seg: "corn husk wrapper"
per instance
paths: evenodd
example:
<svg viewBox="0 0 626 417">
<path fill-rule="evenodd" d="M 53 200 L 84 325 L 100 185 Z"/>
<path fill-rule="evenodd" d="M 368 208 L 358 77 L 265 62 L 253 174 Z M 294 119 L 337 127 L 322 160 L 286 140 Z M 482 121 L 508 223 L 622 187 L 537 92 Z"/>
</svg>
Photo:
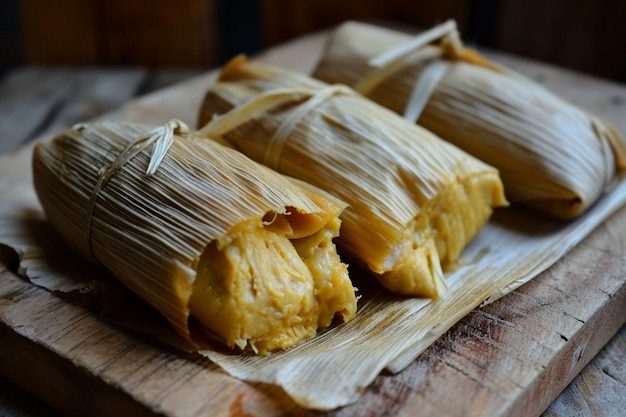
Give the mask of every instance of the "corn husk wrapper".
<svg viewBox="0 0 626 417">
<path fill-rule="evenodd" d="M 202 133 L 212 137 L 218 136 L 248 156 L 284 174 L 308 182 L 333 194 L 350 205 L 342 215 L 342 232 L 337 244 L 348 257 L 373 272 L 385 287 L 399 293 L 432 297 L 441 296 L 446 291 L 441 268 L 453 264 L 465 246 L 488 220 L 494 208 L 505 204 L 501 181 L 496 170 L 413 124 L 342 86 L 330 86 L 300 74 L 255 63 L 239 56 L 226 65 L 217 81 L 206 95 L 199 117 Z"/>
<path fill-rule="evenodd" d="M 450 21 L 414 37 L 377 26 L 353 22 L 342 25 L 333 33 L 313 76 L 326 82 L 347 84 L 376 102 L 417 123 L 498 169 L 504 183 L 507 198 L 513 202 L 521 203 L 557 218 L 573 218 L 588 209 L 615 181 L 620 172 L 626 169 L 626 145 L 615 129 L 598 118 L 562 100 L 537 83 L 499 66 L 461 44 L 454 22 Z"/>
<path fill-rule="evenodd" d="M 33 157 L 33 173 L 35 189 L 49 221 L 68 242 L 88 259 L 103 266 L 125 285 L 161 313 L 184 339 L 199 347 L 215 339 L 229 346 L 261 353 L 289 347 L 315 334 L 318 327 L 327 327 L 336 314 L 347 321 L 355 314 L 356 298 L 345 264 L 341 263 L 331 240 L 339 232 L 338 216 L 345 206 L 342 202 L 308 185 L 292 181 L 215 142 L 195 139 L 180 122 L 175 121 L 152 130 L 142 125 L 123 123 L 78 124 L 50 141 L 37 145 Z"/>
</svg>

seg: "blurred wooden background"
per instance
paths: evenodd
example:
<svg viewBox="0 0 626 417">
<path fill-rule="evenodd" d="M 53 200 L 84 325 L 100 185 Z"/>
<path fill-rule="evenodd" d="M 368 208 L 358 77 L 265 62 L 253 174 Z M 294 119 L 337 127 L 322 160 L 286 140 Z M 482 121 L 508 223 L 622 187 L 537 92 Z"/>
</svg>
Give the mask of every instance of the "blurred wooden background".
<svg viewBox="0 0 626 417">
<path fill-rule="evenodd" d="M 622 27 L 626 19 L 626 0 L 296 0 L 14 0 L 0 0 L 0 65 L 2 69 L 25 64 L 78 65 L 133 65 L 153 67 L 214 67 L 239 52 L 252 53 L 302 34 L 333 26 L 347 19 L 386 22 L 425 28 L 449 18 L 456 18 L 466 40 L 503 51 L 555 64 L 626 83 L 626 32 Z"/>
</svg>

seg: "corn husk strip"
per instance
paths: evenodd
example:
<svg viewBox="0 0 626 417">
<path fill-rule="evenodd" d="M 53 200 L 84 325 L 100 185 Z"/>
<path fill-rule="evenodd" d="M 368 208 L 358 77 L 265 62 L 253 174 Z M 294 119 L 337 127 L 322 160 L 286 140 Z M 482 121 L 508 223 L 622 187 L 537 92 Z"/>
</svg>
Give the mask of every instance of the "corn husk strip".
<svg viewBox="0 0 626 417">
<path fill-rule="evenodd" d="M 329 86 L 320 90 L 301 91 L 291 90 L 274 90 L 260 94 L 242 105 L 223 115 L 214 116 L 209 123 L 199 129 L 197 133 L 213 137 L 217 137 L 226 133 L 245 123 L 253 117 L 260 116 L 278 106 L 291 102 L 297 102 L 306 97 L 305 102 L 289 115 L 276 131 L 269 142 L 261 162 L 271 168 L 277 170 L 280 159 L 282 149 L 290 133 L 305 115 L 315 107 L 334 94 L 341 93 L 349 93 L 348 88 L 341 86 Z"/>
<path fill-rule="evenodd" d="M 449 40 L 447 45 L 454 45 L 453 50 L 457 51 L 462 48 L 456 27 L 456 21 L 449 20 L 444 23 L 422 33 L 409 42 L 403 44 L 397 47 L 389 49 L 381 54 L 372 58 L 368 62 L 369 66 L 376 68 L 354 86 L 355 90 L 365 95 L 369 94 L 378 84 L 398 69 L 403 66 L 410 57 L 427 45 L 434 41 L 444 37 Z"/>
<path fill-rule="evenodd" d="M 284 120 L 275 132 L 270 140 L 269 145 L 266 149 L 265 155 L 263 163 L 273 169 L 277 170 L 279 166 L 281 158 L 282 150 L 289 136 L 301 120 L 313 109 L 335 94 L 341 93 L 348 94 L 352 93 L 346 87 L 338 85 L 336 86 L 328 86 L 316 92 L 312 97 L 302 104 Z"/>
<path fill-rule="evenodd" d="M 211 120 L 211 123 L 197 130 L 199 134 L 219 136 L 236 128 L 250 119 L 262 115 L 269 110 L 286 103 L 296 102 L 302 100 L 311 96 L 315 92 L 304 90 L 300 91 L 291 89 L 269 91 L 256 97 L 254 101 L 251 101 L 240 106 L 236 115 L 214 115 Z"/>
<path fill-rule="evenodd" d="M 294 182 L 248 159 L 238 152 L 211 141 L 194 139 L 180 122 L 175 121 L 154 130 L 141 125 L 118 123 L 106 123 L 76 126 L 49 142 L 36 146 L 33 158 L 34 184 L 47 217 L 61 235 L 86 257 L 96 260 L 128 287 L 164 315 L 176 331 L 189 342 L 203 344 L 207 332 L 196 333 L 189 324 L 191 298 L 199 260 L 211 242 L 217 242 L 218 247 L 228 244 L 230 231 L 254 219 L 260 223 L 267 213 L 288 214 L 294 209 L 308 218 L 307 222 L 284 232 L 289 239 L 311 236 L 338 215 L 345 206 L 338 200 L 307 186 L 306 191 Z"/>
<path fill-rule="evenodd" d="M 214 137 L 218 132 L 211 129 L 213 114 L 228 112 L 218 118 L 240 118 L 239 128 L 223 133 L 222 138 L 253 159 L 267 163 L 284 174 L 302 179 L 330 192 L 349 203 L 349 207 L 342 216 L 342 235 L 337 242 L 349 257 L 379 275 L 392 270 L 396 261 L 394 250 L 407 239 L 417 239 L 425 250 L 437 254 L 430 236 L 414 237 L 411 227 L 416 227 L 415 235 L 429 231 L 428 219 L 421 218 L 426 224 L 415 226 L 422 210 L 456 186 L 457 181 L 464 181 L 475 176 L 495 179 L 494 185 L 499 182 L 495 171 L 425 131 L 366 100 L 344 87 L 327 85 L 288 71 L 257 65 L 239 56 L 225 67 L 219 81 L 208 93 L 200 117 L 201 132 Z M 281 91 L 292 87 L 296 92 L 305 89 L 319 92 L 304 102 L 295 102 L 290 106 L 282 106 L 251 119 L 246 118 L 247 111 L 239 111 L 240 105 L 244 109 L 276 90 Z M 444 260 L 449 262 L 476 231 L 467 231 L 456 237 Z M 434 259 L 432 274 L 438 278 L 442 275 L 438 259 Z M 493 205 L 504 204 L 503 196 L 494 191 Z M 392 287 L 394 291 L 409 292 L 404 288 Z M 444 290 L 445 286 L 437 284 L 437 292 Z M 388 281 L 383 280 L 384 285 L 391 287 Z"/>
<path fill-rule="evenodd" d="M 163 158 L 173 143 L 173 135 L 177 130 L 183 133 L 188 133 L 188 128 L 184 123 L 177 120 L 173 120 L 148 132 L 129 144 L 126 148 L 110 166 L 102 167 L 96 184 L 88 202 L 88 209 L 86 217 L 85 236 L 86 241 L 85 245 L 88 249 L 89 253 L 92 254 L 91 235 L 91 223 L 97 197 L 100 190 L 105 186 L 109 179 L 131 159 L 141 152 L 148 146 L 154 144 L 154 148 L 146 172 L 147 176 L 155 173 Z M 84 128 L 81 124 L 74 127 L 74 130 L 80 130 Z"/>
<path fill-rule="evenodd" d="M 454 20 L 448 20 L 442 24 L 438 25 L 433 28 L 418 35 L 411 41 L 404 44 L 396 48 L 390 49 L 370 60 L 369 64 L 374 67 L 382 67 L 405 57 L 411 54 L 415 51 L 422 48 L 432 42 L 446 36 L 454 36 L 454 43 L 458 49 L 460 48 L 456 23 Z"/>
<path fill-rule="evenodd" d="M 408 120 L 416 123 L 435 89 L 449 68 L 449 64 L 442 61 L 433 61 L 428 65 L 419 79 L 414 86 L 409 97 L 403 116 Z"/>
<path fill-rule="evenodd" d="M 494 64 L 467 48 L 452 52 L 444 45 L 438 46 L 417 42 L 418 48 L 412 47 L 411 36 L 365 24 L 349 23 L 339 28 L 332 36 L 324 55 L 314 73 L 315 77 L 330 83 L 344 83 L 351 86 L 373 85 L 364 91 L 369 98 L 398 113 L 414 117 L 419 114 L 418 123 L 440 136 L 499 169 L 509 200 L 525 204 L 557 218 L 572 218 L 587 210 L 615 180 L 617 175 L 626 168 L 626 145 L 618 133 L 606 123 L 562 100 L 535 82 Z M 435 62 L 445 62 L 449 67 L 441 77 L 423 77 Z M 396 57 L 385 62 L 387 67 L 372 66 L 377 57 Z M 426 33 L 444 34 L 441 26 Z M 379 80 L 381 71 L 385 71 L 386 78 Z M 428 103 L 418 112 L 424 99 Z"/>
</svg>

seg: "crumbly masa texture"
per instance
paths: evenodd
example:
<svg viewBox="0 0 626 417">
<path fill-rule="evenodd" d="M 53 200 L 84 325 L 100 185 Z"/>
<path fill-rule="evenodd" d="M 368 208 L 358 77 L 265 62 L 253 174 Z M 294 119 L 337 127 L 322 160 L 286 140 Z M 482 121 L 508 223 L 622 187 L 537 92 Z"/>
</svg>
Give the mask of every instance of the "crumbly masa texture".
<svg viewBox="0 0 626 417">
<path fill-rule="evenodd" d="M 385 271 L 380 278 L 384 286 L 396 292 L 406 294 L 419 293 L 434 298 L 446 291 L 435 277 L 442 275 L 442 270 L 452 265 L 457 261 L 467 242 L 471 241 L 491 215 L 494 207 L 503 203 L 501 189 L 495 186 L 493 175 L 487 173 L 466 177 L 460 182 L 455 182 L 429 202 L 404 231 L 399 243 L 385 261 Z"/>
<path fill-rule="evenodd" d="M 244 350 L 248 348 L 260 354 L 288 348 L 302 340 L 315 335 L 317 330 L 329 326 L 336 316 L 342 321 L 347 321 L 353 317 L 356 311 L 356 300 L 351 282 L 347 277 L 347 266 L 341 262 L 332 239 L 339 233 L 340 221 L 334 218 L 323 228 L 310 236 L 290 239 L 286 236 L 285 228 L 290 229 L 290 222 L 303 221 L 303 217 L 294 212 L 287 215 L 271 215 L 269 222 L 253 221 L 242 223 L 229 233 L 227 239 L 212 242 L 201 257 L 197 270 L 197 274 L 189 304 L 192 316 L 203 325 L 211 330 L 229 346 Z"/>
</svg>

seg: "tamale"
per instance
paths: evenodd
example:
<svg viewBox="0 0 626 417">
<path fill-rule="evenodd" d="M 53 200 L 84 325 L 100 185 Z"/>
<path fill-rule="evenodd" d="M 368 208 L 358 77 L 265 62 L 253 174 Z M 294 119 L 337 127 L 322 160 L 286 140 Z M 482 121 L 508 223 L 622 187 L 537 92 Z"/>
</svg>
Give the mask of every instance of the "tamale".
<svg viewBox="0 0 626 417">
<path fill-rule="evenodd" d="M 615 181 L 626 168 L 626 145 L 615 129 L 607 123 L 564 101 L 537 83 L 492 62 L 461 43 L 459 34 L 453 21 L 449 21 L 415 37 L 388 29 L 363 23 L 347 22 L 332 33 L 322 57 L 313 73 L 314 77 L 329 83 L 345 83 L 376 102 L 415 122 L 498 169 L 504 184 L 507 197 L 512 203 L 520 203 L 557 218 L 566 219 L 575 217 L 586 211 Z"/>
<path fill-rule="evenodd" d="M 497 170 L 438 138 L 429 132 L 355 93 L 345 86 L 330 86 L 305 75 L 255 63 L 240 55 L 223 68 L 218 80 L 207 92 L 199 114 L 200 134 L 227 142 L 248 156 L 284 174 L 312 184 L 347 202 L 349 206 L 342 215 L 342 232 L 337 241 L 340 251 L 352 261 L 370 270 L 386 288 L 398 293 L 436 298 L 446 292 L 442 269 L 454 263 L 465 246 L 487 221 L 495 207 L 506 204 Z"/>
<path fill-rule="evenodd" d="M 182 122 L 173 121 L 153 129 L 140 124 L 107 122 L 78 125 L 35 147 L 33 159 L 34 186 L 49 221 L 82 255 L 105 268 L 122 283 L 161 313 L 184 339 L 196 347 L 205 347 L 220 342 L 239 351 L 253 351 L 261 354 L 290 347 L 331 324 L 334 319 L 349 321 L 356 312 L 356 295 L 345 265 L 340 259 L 333 241 L 340 229 L 339 215 L 345 206 L 343 202 L 309 185 L 285 177 L 214 141 L 198 140 Z"/>
</svg>

